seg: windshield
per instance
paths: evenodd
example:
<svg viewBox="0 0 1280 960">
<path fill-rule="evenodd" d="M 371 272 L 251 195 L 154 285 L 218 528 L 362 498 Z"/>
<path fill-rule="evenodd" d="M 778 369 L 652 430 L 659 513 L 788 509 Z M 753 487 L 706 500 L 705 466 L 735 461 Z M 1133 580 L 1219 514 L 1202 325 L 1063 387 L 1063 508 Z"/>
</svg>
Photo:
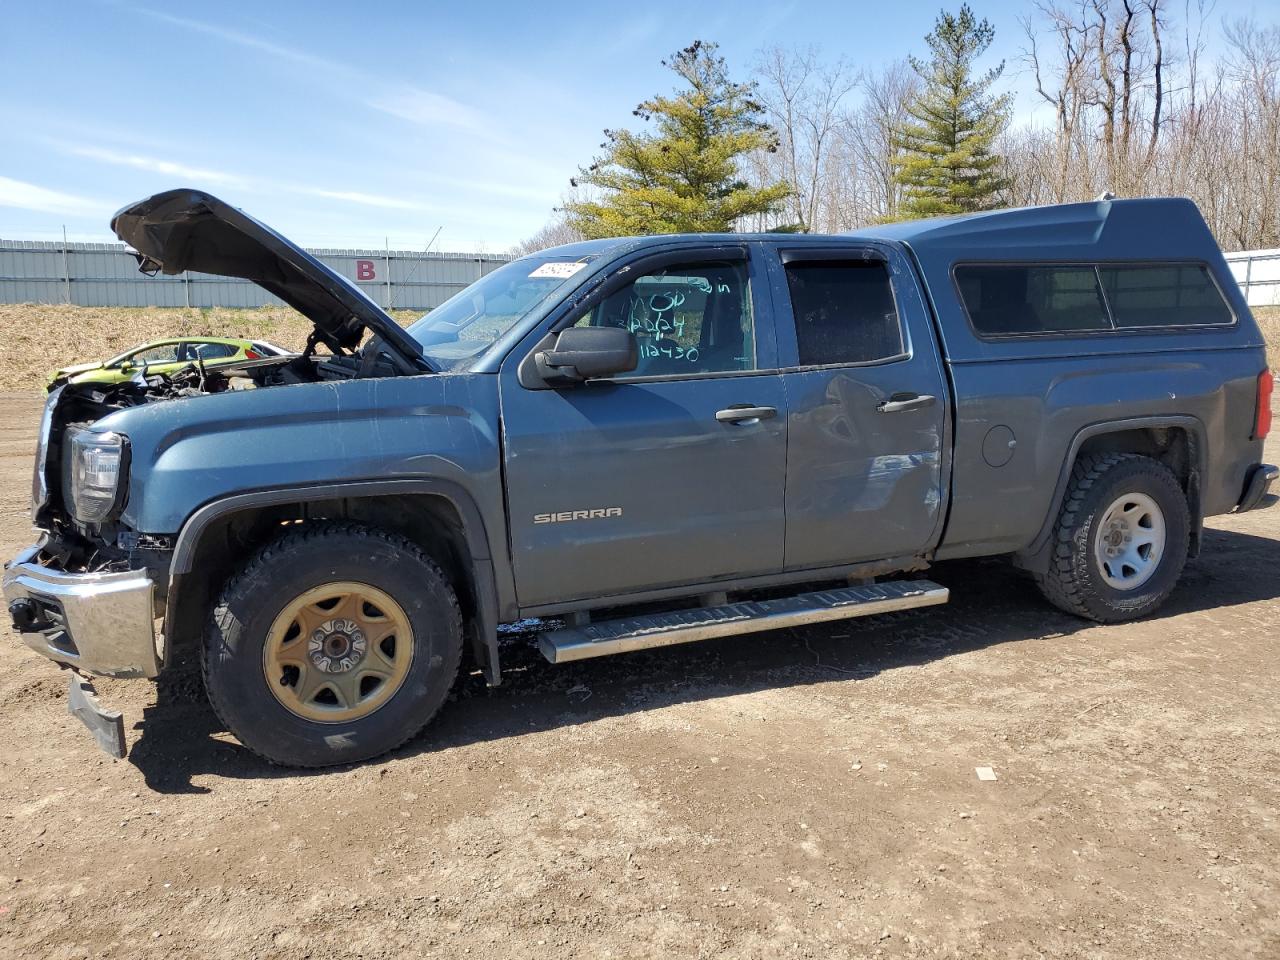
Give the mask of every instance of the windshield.
<svg viewBox="0 0 1280 960">
<path fill-rule="evenodd" d="M 511 262 L 479 279 L 410 325 L 406 330 L 423 346 L 423 355 L 443 368 L 452 368 L 480 354 L 513 327 L 516 322 L 540 304 L 553 291 L 584 268 L 592 258 L 545 257 L 531 256 Z"/>
</svg>

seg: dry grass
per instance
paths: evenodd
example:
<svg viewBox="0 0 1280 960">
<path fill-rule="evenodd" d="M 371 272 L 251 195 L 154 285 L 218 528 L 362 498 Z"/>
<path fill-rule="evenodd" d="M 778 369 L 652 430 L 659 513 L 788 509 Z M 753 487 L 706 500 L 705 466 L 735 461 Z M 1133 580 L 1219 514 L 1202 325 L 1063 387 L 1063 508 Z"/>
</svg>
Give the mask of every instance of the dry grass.
<svg viewBox="0 0 1280 960">
<path fill-rule="evenodd" d="M 225 336 L 267 340 L 286 348 L 301 349 L 312 326 L 308 320 L 285 306 L 254 309 L 208 308 L 132 308 L 26 304 L 0 305 L 0 391 L 40 387 L 53 369 L 67 364 L 103 359 L 150 340 L 171 336 Z M 417 318 L 418 313 L 397 310 L 396 317 L 403 324 Z"/>
<path fill-rule="evenodd" d="M 62 365 L 106 358 L 137 344 L 167 336 L 232 336 L 267 340 L 287 348 L 301 349 L 311 328 L 309 321 L 291 309 L 280 307 L 253 309 L 211 308 L 127 308 L 24 304 L 0 306 L 0 390 L 40 388 L 50 371 Z M 1280 361 L 1280 307 L 1258 307 L 1253 310 L 1267 340 L 1271 362 Z M 396 319 L 406 324 L 418 316 L 416 312 L 396 311 Z"/>
</svg>

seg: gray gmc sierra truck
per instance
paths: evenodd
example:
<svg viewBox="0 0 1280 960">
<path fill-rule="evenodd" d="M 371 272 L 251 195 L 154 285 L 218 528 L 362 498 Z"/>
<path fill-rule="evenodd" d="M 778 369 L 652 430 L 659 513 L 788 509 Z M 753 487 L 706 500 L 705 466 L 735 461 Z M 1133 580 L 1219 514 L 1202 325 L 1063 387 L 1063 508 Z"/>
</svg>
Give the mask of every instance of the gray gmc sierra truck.
<svg viewBox="0 0 1280 960">
<path fill-rule="evenodd" d="M 542 617 L 541 651 L 553 662 L 941 603 L 948 591 L 921 576 L 933 560 L 1003 554 L 1034 577 L 1051 603 L 1078 616 L 1115 623 L 1155 612 L 1200 548 L 1203 517 L 1269 504 L 1278 468 L 1261 463 L 1272 383 L 1259 330 L 1196 206 L 1183 199 L 1110 200 L 907 223 L 846 235 L 682 235 L 591 241 L 555 248 L 502 265 L 405 329 L 343 278 L 262 224 L 208 194 L 184 188 L 124 208 L 111 224 L 149 273 L 194 271 L 250 279 L 310 318 L 315 329 L 303 353 L 100 385 L 51 384 L 40 427 L 32 502 L 39 541 L 8 563 L 2 584 L 14 625 L 29 646 L 72 671 L 71 700 L 107 748 L 123 755 L 123 723 L 96 703 L 84 674 L 153 678 L 181 651 L 200 649 L 208 695 L 218 715 L 247 748 L 282 764 L 317 766 L 374 757 L 413 736 L 438 712 L 463 668 L 500 682 L 499 624 Z"/>
</svg>

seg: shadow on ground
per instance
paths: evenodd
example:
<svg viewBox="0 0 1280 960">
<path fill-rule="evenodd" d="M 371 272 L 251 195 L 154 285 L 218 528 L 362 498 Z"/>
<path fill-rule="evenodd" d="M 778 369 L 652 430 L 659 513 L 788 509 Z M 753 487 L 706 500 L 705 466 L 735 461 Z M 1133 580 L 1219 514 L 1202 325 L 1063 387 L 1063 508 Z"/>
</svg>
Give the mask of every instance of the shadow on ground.
<svg viewBox="0 0 1280 960">
<path fill-rule="evenodd" d="M 738 694 L 846 679 L 853 683 L 886 670 L 923 663 L 985 647 L 1063 637 L 1093 625 L 1048 607 L 1029 578 L 999 559 L 939 563 L 929 575 L 952 590 L 949 606 L 737 637 L 552 667 L 538 654 L 534 634 L 509 634 L 502 645 L 504 683 L 488 689 L 477 675 L 463 678 L 441 716 L 422 734 L 389 756 L 394 758 L 516 736 L 646 710 Z M 162 793 L 209 792 L 193 780 L 203 774 L 233 778 L 297 777 L 308 772 L 277 767 L 252 755 L 227 734 L 206 701 L 197 664 L 180 663 L 159 679 L 156 702 L 133 729 L 141 733 L 129 755 L 152 789 Z M 1156 618 L 1280 597 L 1280 540 L 1218 530 L 1206 530 L 1202 557 L 1190 563 L 1177 590 Z"/>
</svg>

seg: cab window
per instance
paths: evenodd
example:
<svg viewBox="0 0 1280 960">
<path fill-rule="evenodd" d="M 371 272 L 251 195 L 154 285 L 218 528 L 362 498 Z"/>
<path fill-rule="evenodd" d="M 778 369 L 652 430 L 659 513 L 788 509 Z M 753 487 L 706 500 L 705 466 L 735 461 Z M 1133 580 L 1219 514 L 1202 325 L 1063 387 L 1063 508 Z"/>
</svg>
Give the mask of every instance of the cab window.
<svg viewBox="0 0 1280 960">
<path fill-rule="evenodd" d="M 576 322 L 576 326 L 611 326 L 625 328 L 638 338 L 639 360 L 635 371 L 617 379 L 660 376 L 664 377 L 756 370 L 754 331 L 746 264 L 742 262 L 703 262 L 672 265 L 640 276 L 596 305 Z"/>
</svg>

